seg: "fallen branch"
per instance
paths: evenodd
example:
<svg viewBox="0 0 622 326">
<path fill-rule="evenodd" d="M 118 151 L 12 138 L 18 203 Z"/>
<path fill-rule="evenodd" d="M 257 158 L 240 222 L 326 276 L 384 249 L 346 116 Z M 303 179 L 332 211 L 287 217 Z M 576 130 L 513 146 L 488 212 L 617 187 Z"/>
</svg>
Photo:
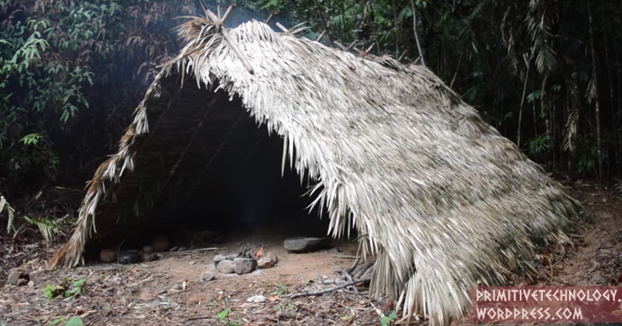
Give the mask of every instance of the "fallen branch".
<svg viewBox="0 0 622 326">
<path fill-rule="evenodd" d="M 337 258 L 354 259 L 359 259 L 359 257 L 355 256 L 347 255 L 333 254 L 330 256 Z"/>
<path fill-rule="evenodd" d="M 180 251 L 173 251 L 167 253 L 169 254 L 185 254 L 195 252 L 212 251 L 223 250 L 227 248 L 210 247 L 208 248 L 201 248 L 188 250 Z"/>
<path fill-rule="evenodd" d="M 345 270 L 341 270 L 342 273 L 350 283 L 354 283 L 354 281 L 351 275 Z M 356 285 L 352 287 L 352 288 L 355 294 L 360 294 L 356 286 Z"/>
<path fill-rule="evenodd" d="M 357 266 L 360 260 L 360 257 L 357 256 L 355 259 L 355 260 L 352 265 L 348 268 L 345 270 L 349 273 L 351 273 Z"/>
<path fill-rule="evenodd" d="M 304 292 L 287 295 L 281 296 L 284 298 L 290 298 L 290 299 L 299 297 L 310 296 L 320 295 L 350 286 L 365 282 L 370 281 L 370 278 L 366 279 L 362 279 L 354 282 L 350 282 L 346 283 L 333 287 L 319 291 L 311 292 Z"/>
</svg>

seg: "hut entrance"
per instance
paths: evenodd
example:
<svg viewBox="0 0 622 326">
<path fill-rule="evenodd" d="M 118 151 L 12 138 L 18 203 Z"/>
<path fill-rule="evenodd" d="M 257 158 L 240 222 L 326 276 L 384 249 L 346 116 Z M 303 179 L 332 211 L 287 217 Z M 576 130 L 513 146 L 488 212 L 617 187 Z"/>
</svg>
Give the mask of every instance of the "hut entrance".
<svg viewBox="0 0 622 326">
<path fill-rule="evenodd" d="M 306 208 L 313 201 L 307 194 L 311 183 L 291 170 L 287 161 L 282 176 L 283 138 L 274 134 L 270 135 L 265 124 L 260 125 L 243 107 L 240 98 L 231 98 L 222 91 L 211 93 L 206 100 L 206 89 L 198 89 L 189 82 L 181 90 L 175 107 L 147 113 L 149 130 L 135 155 L 134 171 L 123 176 L 114 189 L 115 199 L 100 207 L 97 220 L 98 231 L 87 244 L 85 255 L 92 258 L 102 247 L 114 247 L 122 242 L 125 248 L 140 248 L 157 236 L 168 237 L 171 247 L 195 247 L 223 241 L 245 241 L 249 239 L 279 241 L 295 236 L 326 236 L 329 221 L 327 215 L 320 218 L 317 209 L 310 213 Z M 192 238 L 198 233 L 202 238 L 198 241 Z"/>
</svg>

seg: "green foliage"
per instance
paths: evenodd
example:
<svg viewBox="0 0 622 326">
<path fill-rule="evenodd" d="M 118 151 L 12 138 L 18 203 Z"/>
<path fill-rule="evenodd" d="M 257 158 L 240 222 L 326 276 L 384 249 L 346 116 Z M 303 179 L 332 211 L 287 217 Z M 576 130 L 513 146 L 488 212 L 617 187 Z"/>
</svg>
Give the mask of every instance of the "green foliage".
<svg viewBox="0 0 622 326">
<path fill-rule="evenodd" d="M 70 319 L 66 324 L 65 322 L 65 326 L 79 326 L 84 325 L 84 324 L 81 318 L 77 316 L 75 316 Z"/>
<path fill-rule="evenodd" d="M 306 35 L 314 39 L 327 27 L 331 39 L 347 45 L 357 40 L 355 48 L 377 55 L 402 56 L 406 63 L 422 56 L 430 69 L 479 110 L 485 120 L 513 140 L 520 130 L 526 152 L 536 160 L 555 159 L 558 166 L 570 166 L 571 172 L 592 173 L 599 164 L 613 164 L 607 171 L 617 171 L 622 176 L 622 134 L 618 129 L 622 122 L 620 83 L 616 73 L 620 66 L 622 14 L 622 3 L 612 0 L 575 2 L 564 5 L 554 0 L 513 1 L 444 0 L 440 1 L 402 0 L 357 1 L 353 0 L 239 0 L 227 24 L 232 26 L 252 18 L 263 20 L 272 11 L 278 11 L 277 21 L 288 27 L 304 22 L 309 28 Z M 24 180 L 53 179 L 58 175 L 82 181 L 90 176 L 96 164 L 113 150 L 146 86 L 158 71 L 157 66 L 178 52 L 179 44 L 170 29 L 180 23 L 174 17 L 201 11 L 197 2 L 188 0 L 56 1 L 0 0 L 0 172 L 0 191 L 13 194 L 22 189 Z M 576 126 L 577 146 L 563 146 L 563 130 L 573 109 L 581 112 L 571 125 Z M 205 5 L 214 11 L 216 5 L 228 6 L 229 1 L 212 0 Z M 597 45 L 594 65 L 589 46 L 593 40 Z M 606 98 L 597 117 L 595 109 L 600 96 Z M 597 133 L 595 126 L 597 118 L 605 120 Z M 602 153 L 593 152 L 597 144 L 603 143 Z M 593 25 L 588 18 L 588 11 L 593 17 Z M 419 53 L 418 40 L 424 53 Z M 321 41 L 328 44 L 328 36 Z"/>
<path fill-rule="evenodd" d="M 549 135 L 547 134 L 542 134 L 537 137 L 529 142 L 528 145 L 528 151 L 529 155 L 534 156 L 544 153 L 548 148 L 549 140 Z"/>
<path fill-rule="evenodd" d="M 122 130 L 124 123 L 116 118 L 120 113 L 118 108 L 123 108 L 125 120 L 129 117 L 136 103 L 118 103 L 142 95 L 126 93 L 129 89 L 122 83 L 131 83 L 134 76 L 153 77 L 156 65 L 178 46 L 170 29 L 178 22 L 172 19 L 174 15 L 194 11 L 188 0 L 178 2 L 133 0 L 111 2 L 106 0 L 70 1 L 0 0 L 0 124 L 0 189 L 6 190 L 19 185 L 21 179 L 33 174 L 52 179 L 57 173 L 62 158 L 70 158 L 78 153 L 92 152 L 89 147 L 86 151 L 75 150 L 78 145 L 93 147 L 93 138 L 97 141 L 107 129 Z M 97 116 L 116 125 L 100 125 L 98 130 L 91 131 L 89 127 L 97 122 Z M 111 144 L 118 139 L 118 133 L 102 140 Z M 111 100 L 99 101 L 108 91 L 115 95 Z M 122 90 L 104 87 L 113 81 Z M 83 138 L 90 133 L 100 134 L 89 139 Z M 76 167 L 65 165 L 65 169 L 75 171 Z M 93 160 L 92 154 L 79 160 Z M 131 62 L 131 70 L 122 66 Z M 85 118 L 78 117 L 81 112 Z"/>
<path fill-rule="evenodd" d="M 230 321 L 229 316 L 230 318 L 230 309 L 227 308 L 223 310 L 218 314 L 218 324 L 220 325 L 233 326 L 241 326 L 243 325 Z"/>
<path fill-rule="evenodd" d="M 74 298 L 84 294 L 85 292 L 86 279 L 81 279 L 72 282 L 70 279 L 64 279 L 60 285 L 52 285 L 48 284 L 43 290 L 46 297 L 51 300 L 57 297 L 61 296 L 65 298 Z"/>
<path fill-rule="evenodd" d="M 79 326 L 84 325 L 84 324 L 81 318 L 77 316 L 74 316 L 65 323 L 62 325 L 67 326 Z M 50 326 L 55 325 L 57 325 L 65 321 L 66 318 L 62 317 L 53 321 L 49 324 Z"/>
<path fill-rule="evenodd" d="M 282 295 L 288 293 L 289 290 L 288 290 L 287 286 L 281 283 L 277 285 L 276 284 L 276 289 L 270 293 L 273 295 L 281 296 Z"/>
<path fill-rule="evenodd" d="M 394 310 L 393 310 L 390 315 L 386 316 L 386 315 L 381 317 L 380 320 L 381 325 L 384 326 L 393 325 L 394 322 L 397 317 L 396 311 Z"/>
<path fill-rule="evenodd" d="M 58 235 L 65 235 L 64 230 L 68 227 L 72 226 L 73 224 L 69 219 L 68 215 L 64 217 L 59 219 L 52 219 L 44 217 L 34 218 L 26 216 L 22 216 L 26 221 L 31 224 L 37 226 L 41 234 L 44 238 L 46 242 L 50 242 L 52 239 Z"/>
<path fill-rule="evenodd" d="M 41 135 L 37 133 L 32 133 L 34 134 L 29 134 L 23 137 L 20 141 L 21 142 L 26 145 L 32 145 L 30 144 L 36 145 L 42 137 Z"/>
<path fill-rule="evenodd" d="M 7 233 L 10 233 L 9 234 L 13 231 L 15 231 L 14 222 L 15 211 L 14 210 L 5 198 L 5 197 L 0 195 L 0 214 L 6 213 L 7 217 L 8 217 L 7 228 Z"/>
</svg>

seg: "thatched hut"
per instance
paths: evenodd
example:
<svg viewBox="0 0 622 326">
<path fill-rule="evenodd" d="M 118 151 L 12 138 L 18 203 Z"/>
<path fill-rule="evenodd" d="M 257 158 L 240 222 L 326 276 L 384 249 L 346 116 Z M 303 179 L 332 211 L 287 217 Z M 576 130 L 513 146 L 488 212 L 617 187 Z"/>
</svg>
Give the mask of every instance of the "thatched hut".
<svg viewBox="0 0 622 326">
<path fill-rule="evenodd" d="M 80 209 L 78 226 L 70 240 L 50 261 L 51 267 L 76 266 L 81 262 L 84 248 L 95 232 L 106 233 L 129 208 L 137 216 L 156 202 L 185 176 L 199 182 L 218 150 L 228 146 L 227 142 L 214 136 L 235 133 L 235 120 L 230 112 L 250 114 L 258 125 L 265 124 L 269 131 L 284 139 L 283 164 L 288 160 L 299 175 L 309 177 L 315 184 L 312 204 L 325 208 L 330 219 L 329 234 L 338 238 L 352 225 L 359 231 L 366 253 L 377 256 L 370 293 L 395 297 L 405 313 L 418 312 L 443 325 L 452 316 L 461 316 L 467 302 L 466 288 L 478 283 L 493 284 L 503 281 L 503 273 L 531 259 L 537 239 L 559 239 L 579 209 L 576 202 L 568 196 L 511 142 L 482 120 L 475 109 L 466 104 L 436 76 L 424 67 L 416 65 L 405 66 L 390 58 L 356 55 L 287 33 L 276 33 L 267 24 L 251 21 L 227 31 L 217 25 L 196 19 L 181 26 L 180 33 L 188 43 L 174 61 L 164 66 L 136 110 L 135 118 L 120 141 L 119 150 L 97 169 Z"/>
</svg>

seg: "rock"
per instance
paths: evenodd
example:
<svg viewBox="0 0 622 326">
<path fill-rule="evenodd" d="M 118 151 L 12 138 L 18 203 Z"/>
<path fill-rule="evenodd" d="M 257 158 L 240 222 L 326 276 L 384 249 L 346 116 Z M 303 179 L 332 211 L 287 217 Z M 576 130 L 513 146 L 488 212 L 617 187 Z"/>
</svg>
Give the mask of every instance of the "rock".
<svg viewBox="0 0 622 326">
<path fill-rule="evenodd" d="M 154 253 L 150 253 L 144 252 L 142 255 L 142 260 L 146 262 L 154 261 L 159 259 L 160 257 L 158 254 Z"/>
<path fill-rule="evenodd" d="M 270 268 L 274 266 L 278 261 L 278 257 L 274 254 L 270 252 L 260 256 L 259 260 L 257 262 L 257 267 L 261 269 L 266 268 Z"/>
<path fill-rule="evenodd" d="M 238 274 L 246 274 L 250 273 L 255 270 L 257 266 L 257 262 L 255 259 L 249 258 L 236 258 L 234 261 L 235 269 L 235 273 Z"/>
<path fill-rule="evenodd" d="M 216 269 L 222 273 L 226 274 L 230 274 L 235 272 L 235 266 L 233 261 L 229 260 L 223 260 L 218 263 Z"/>
<path fill-rule="evenodd" d="M 260 303 L 265 301 L 267 299 L 262 295 L 254 295 L 256 296 L 249 297 L 247 300 L 247 302 L 254 303 Z"/>
<path fill-rule="evenodd" d="M 226 256 L 222 255 L 218 254 L 220 255 L 216 255 L 213 259 L 214 264 L 216 265 L 221 261 L 226 260 L 227 258 Z"/>
<path fill-rule="evenodd" d="M 168 251 L 171 247 L 170 241 L 168 237 L 164 236 L 157 236 L 153 238 L 152 243 L 152 247 L 155 252 L 164 252 Z"/>
<path fill-rule="evenodd" d="M 28 284 L 29 287 L 34 287 L 35 284 L 34 281 L 29 281 Z"/>
<path fill-rule="evenodd" d="M 285 249 L 291 252 L 301 253 L 315 251 L 329 247 L 332 239 L 325 237 L 319 238 L 305 237 L 300 238 L 292 238 L 284 240 L 284 245 Z"/>
<path fill-rule="evenodd" d="M 297 315 L 295 311 L 289 310 L 279 310 L 277 313 L 277 318 L 282 319 L 280 318 L 287 319 L 291 319 L 296 318 Z"/>
<path fill-rule="evenodd" d="M 131 264 L 135 263 L 140 262 L 141 258 L 142 258 L 138 251 L 134 250 L 129 250 L 125 251 L 120 251 L 118 259 L 119 263 L 124 264 Z"/>
<path fill-rule="evenodd" d="M 105 263 L 109 263 L 116 262 L 117 260 L 117 250 L 113 249 L 102 249 L 100 252 L 100 260 Z"/>
<path fill-rule="evenodd" d="M 30 279 L 29 274 L 27 273 L 23 270 L 19 268 L 14 268 L 9 271 L 9 273 L 7 279 L 7 284 L 12 285 L 23 285 L 27 283 Z M 26 283 L 22 284 L 19 284 L 20 280 L 25 280 Z"/>
<path fill-rule="evenodd" d="M 336 247 L 331 249 L 327 252 L 330 254 L 335 255 L 340 253 L 342 251 L 338 248 Z"/>
<path fill-rule="evenodd" d="M 226 258 L 233 261 L 234 260 L 237 258 L 238 258 L 238 254 L 230 254 L 226 256 Z"/>
<path fill-rule="evenodd" d="M 216 277 L 216 274 L 214 272 L 208 271 L 202 274 L 200 278 L 200 282 L 208 282 L 212 280 Z"/>
<path fill-rule="evenodd" d="M 603 275 L 599 274 L 595 274 L 592 278 L 590 282 L 591 283 L 593 284 L 606 285 L 609 283 L 609 278 L 608 278 Z"/>
</svg>

